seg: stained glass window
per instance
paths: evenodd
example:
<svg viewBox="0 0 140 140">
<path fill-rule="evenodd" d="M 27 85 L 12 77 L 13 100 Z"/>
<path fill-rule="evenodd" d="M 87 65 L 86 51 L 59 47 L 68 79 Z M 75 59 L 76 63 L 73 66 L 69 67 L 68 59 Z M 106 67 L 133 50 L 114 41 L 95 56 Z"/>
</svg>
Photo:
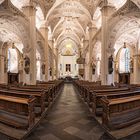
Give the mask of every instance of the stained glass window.
<svg viewBox="0 0 140 140">
<path fill-rule="evenodd" d="M 11 48 L 9 48 L 8 51 L 8 72 L 14 73 L 18 73 L 18 55 L 16 50 Z"/>
<path fill-rule="evenodd" d="M 119 72 L 122 73 L 129 73 L 130 71 L 130 52 L 129 48 L 123 48 L 120 53 L 119 67 Z"/>
</svg>

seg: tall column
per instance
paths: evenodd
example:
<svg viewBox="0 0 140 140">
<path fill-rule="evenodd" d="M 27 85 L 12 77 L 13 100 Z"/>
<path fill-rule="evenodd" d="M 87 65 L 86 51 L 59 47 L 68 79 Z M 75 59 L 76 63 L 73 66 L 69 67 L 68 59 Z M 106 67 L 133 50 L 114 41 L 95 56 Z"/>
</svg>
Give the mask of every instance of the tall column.
<svg viewBox="0 0 140 140">
<path fill-rule="evenodd" d="M 140 55 L 138 54 L 138 50 L 139 46 L 138 48 L 139 44 L 140 43 L 138 43 L 135 48 L 134 57 L 134 68 L 133 66 L 134 72 L 134 84 L 138 84 L 140 81 L 140 76 L 139 72 L 140 68 L 139 66 L 140 64 L 138 64 L 139 62 L 137 61 L 140 61 Z"/>
<path fill-rule="evenodd" d="M 94 26 L 93 25 L 91 22 L 89 25 L 89 57 L 88 70 L 88 80 L 91 81 L 92 81 L 92 52 L 93 48 L 92 43 L 92 39 L 95 34 L 97 30 L 98 29 Z"/>
<path fill-rule="evenodd" d="M 102 17 L 102 26 L 101 41 L 102 39 L 101 45 L 102 43 L 101 52 L 101 80 L 103 85 L 106 85 L 108 82 L 108 58 L 107 54 L 108 44 L 108 20 L 110 16 L 114 10 L 114 7 L 108 5 L 107 0 L 104 0 L 102 5 L 103 5 L 101 9 Z"/>
<path fill-rule="evenodd" d="M 40 29 L 40 31 L 42 34 L 44 38 L 45 42 L 44 50 L 45 58 L 45 81 L 48 81 L 49 79 L 49 53 L 48 48 L 49 50 L 48 45 L 48 25 L 47 24 L 43 24 Z"/>
<path fill-rule="evenodd" d="M 55 78 L 55 67 L 54 63 L 55 59 L 54 56 L 55 58 L 54 48 L 55 50 L 54 41 L 52 38 L 52 80 L 56 79 Z"/>
<path fill-rule="evenodd" d="M 35 19 L 36 15 L 36 4 L 34 2 L 30 2 L 29 5 L 23 7 L 23 11 L 25 15 L 29 18 L 29 46 L 30 50 L 31 51 L 27 52 L 26 56 L 27 54 L 30 59 L 30 71 L 28 76 L 29 76 L 26 80 L 25 78 L 25 82 L 26 84 L 35 85 L 36 83 L 36 17 Z M 24 75 L 27 76 L 27 75 L 28 74 Z"/>
<path fill-rule="evenodd" d="M 56 54 L 56 64 L 55 62 L 56 66 L 56 79 L 58 79 L 58 48 L 55 48 Z"/>
<path fill-rule="evenodd" d="M 2 77 L 3 75 L 2 79 L 2 82 L 6 84 L 8 84 L 8 73 L 7 75 L 8 69 L 8 54 L 7 56 L 8 52 L 9 43 L 5 42 L 3 45 L 2 52 L 2 58 L 1 56 L 2 60 L 1 62 L 2 66 L 2 68 L 1 66 L 2 69 L 1 73 L 2 71 Z"/>
<path fill-rule="evenodd" d="M 83 50 L 78 51 L 80 52 L 80 51 L 84 52 L 81 54 L 83 54 L 83 58 L 86 58 L 86 54 L 85 51 L 86 53 L 85 49 L 87 46 L 89 42 L 87 39 L 84 39 L 83 42 Z M 83 64 L 84 72 L 83 80 L 87 80 L 87 70 L 86 72 L 87 68 L 87 64 Z M 80 64 L 79 67 L 80 69 Z M 79 55 L 80 55 L 80 54 L 79 53 Z"/>
<path fill-rule="evenodd" d="M 1 79 L 0 77 L 0 83 L 1 83 L 5 82 L 3 81 L 4 77 L 4 55 L 2 55 L 2 47 L 0 50 L 0 75 Z"/>
</svg>

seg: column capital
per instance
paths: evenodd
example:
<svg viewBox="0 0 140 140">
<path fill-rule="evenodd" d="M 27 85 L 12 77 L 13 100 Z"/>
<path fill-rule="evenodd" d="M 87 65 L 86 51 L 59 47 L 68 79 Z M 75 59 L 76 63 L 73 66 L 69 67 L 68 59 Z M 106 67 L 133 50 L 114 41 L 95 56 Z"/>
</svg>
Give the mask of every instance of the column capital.
<svg viewBox="0 0 140 140">
<path fill-rule="evenodd" d="M 88 39 L 84 39 L 83 42 L 83 46 L 89 43 L 89 40 Z"/>
<path fill-rule="evenodd" d="M 88 28 L 89 33 L 92 33 L 97 31 L 98 30 L 96 26 L 94 20 L 92 23 L 91 21 L 88 25 L 89 29 Z"/>
<path fill-rule="evenodd" d="M 35 16 L 36 12 L 36 3 L 34 2 L 28 2 L 30 3 L 26 3 L 22 8 L 23 12 L 27 17 L 34 16 Z"/>
<path fill-rule="evenodd" d="M 105 17 L 112 15 L 116 10 L 114 6 L 110 5 L 104 5 L 101 7 L 101 11 L 102 15 L 107 16 Z"/>
<path fill-rule="evenodd" d="M 140 59 L 140 54 L 136 54 L 132 56 L 135 58 L 139 57 Z"/>
<path fill-rule="evenodd" d="M 40 29 L 44 28 L 45 29 L 48 31 L 49 30 L 48 25 L 48 23 L 44 20 L 43 19 Z"/>
<path fill-rule="evenodd" d="M 29 0 L 31 1 L 27 1 L 23 3 L 23 8 L 26 7 L 30 7 L 30 6 L 35 8 L 37 5 L 37 0 Z"/>
</svg>

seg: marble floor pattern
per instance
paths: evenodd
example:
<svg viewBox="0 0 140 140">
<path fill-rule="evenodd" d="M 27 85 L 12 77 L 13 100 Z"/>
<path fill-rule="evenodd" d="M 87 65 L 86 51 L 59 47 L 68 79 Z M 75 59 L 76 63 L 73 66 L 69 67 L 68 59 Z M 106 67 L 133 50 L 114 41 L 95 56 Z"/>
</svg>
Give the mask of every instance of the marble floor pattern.
<svg viewBox="0 0 140 140">
<path fill-rule="evenodd" d="M 32 133 L 30 135 L 26 140 L 112 140 L 104 131 L 91 115 L 88 109 L 76 93 L 72 84 L 65 84 L 64 88 L 62 92 L 53 106 L 48 114 L 35 131 Z M 140 138 L 140 132 L 136 134 L 121 140 L 139 140 Z M 4 137 L 5 136 L 0 136 L 0 140 L 9 140 Z"/>
</svg>

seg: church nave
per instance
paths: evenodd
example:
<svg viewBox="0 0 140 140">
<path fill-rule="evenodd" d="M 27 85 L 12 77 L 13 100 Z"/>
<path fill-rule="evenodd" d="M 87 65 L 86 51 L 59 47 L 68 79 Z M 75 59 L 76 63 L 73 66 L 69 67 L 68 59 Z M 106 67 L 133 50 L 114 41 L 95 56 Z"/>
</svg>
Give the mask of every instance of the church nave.
<svg viewBox="0 0 140 140">
<path fill-rule="evenodd" d="M 0 0 L 0 140 L 111 140 L 114 138 L 118 140 L 140 140 L 140 0 Z"/>
</svg>

